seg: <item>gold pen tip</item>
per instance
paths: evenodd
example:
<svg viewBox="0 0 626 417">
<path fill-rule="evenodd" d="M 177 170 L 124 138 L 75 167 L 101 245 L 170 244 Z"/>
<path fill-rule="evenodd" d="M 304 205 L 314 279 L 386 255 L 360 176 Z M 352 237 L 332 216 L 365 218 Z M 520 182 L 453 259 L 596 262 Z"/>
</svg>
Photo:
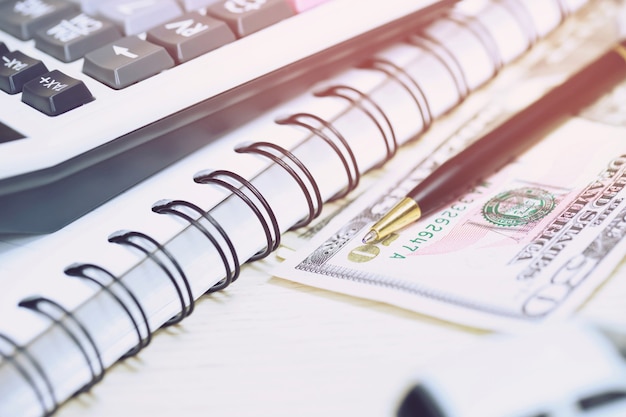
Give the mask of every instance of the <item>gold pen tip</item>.
<svg viewBox="0 0 626 417">
<path fill-rule="evenodd" d="M 362 243 L 367 244 L 377 240 L 378 238 L 378 233 L 374 230 L 370 230 L 362 239 Z"/>
</svg>

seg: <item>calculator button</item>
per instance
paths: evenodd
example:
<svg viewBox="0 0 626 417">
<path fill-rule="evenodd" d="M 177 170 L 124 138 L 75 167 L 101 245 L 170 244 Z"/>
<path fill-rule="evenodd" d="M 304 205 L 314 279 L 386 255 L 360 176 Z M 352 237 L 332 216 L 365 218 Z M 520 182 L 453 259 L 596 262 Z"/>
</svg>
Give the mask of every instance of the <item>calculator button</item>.
<svg viewBox="0 0 626 417">
<path fill-rule="evenodd" d="M 83 82 L 68 76 L 58 70 L 54 70 L 38 77 L 26 83 L 23 88 L 22 101 L 40 111 L 50 116 L 56 116 L 83 105 L 93 100 L 93 96 Z"/>
<path fill-rule="evenodd" d="M 221 1 L 222 0 L 179 0 L 179 3 L 184 7 L 182 8 L 186 11 L 192 11 L 200 9 Z"/>
<path fill-rule="evenodd" d="M 173 19 L 182 14 L 182 10 L 175 0 L 112 0 L 101 4 L 98 9 L 98 13 L 102 16 L 112 21 L 122 28 L 123 32 L 127 35 L 136 35 L 146 31 L 155 26 Z"/>
<path fill-rule="evenodd" d="M 174 66 L 174 61 L 163 47 L 148 42 L 136 37 L 125 37 L 85 55 L 83 65 L 84 73 L 115 89 L 121 89 L 157 74 L 163 70 Z"/>
<path fill-rule="evenodd" d="M 2 54 L 0 65 L 0 89 L 10 94 L 15 94 L 21 92 L 24 84 L 29 81 L 48 71 L 48 70 L 43 62 L 30 57 L 19 51 L 10 52 Z"/>
<path fill-rule="evenodd" d="M 208 14 L 213 16 L 228 23 L 236 36 L 243 37 L 248 35 L 289 17 L 295 14 L 285 0 L 223 0 L 213 5 L 209 6 L 206 10 Z"/>
<path fill-rule="evenodd" d="M 66 0 L 71 3 L 75 4 L 79 9 L 88 14 L 92 15 L 96 14 L 100 5 L 106 1 L 110 0 Z"/>
<path fill-rule="evenodd" d="M 35 35 L 35 46 L 39 49 L 51 55 L 64 62 L 70 62 L 81 58 L 87 53 L 122 37 L 121 33 L 113 23 L 100 19 L 89 16 L 83 13 L 80 13 L 62 20 L 51 27 L 38 31 Z"/>
<path fill-rule="evenodd" d="M 31 38 L 37 30 L 47 26 L 76 11 L 75 7 L 66 1 L 56 0 L 11 0 L 0 4 L 0 29 L 1 29 L 23 40 L 27 40 Z"/>
<path fill-rule="evenodd" d="M 154 43 L 165 47 L 177 64 L 187 61 L 228 43 L 233 42 L 236 38 L 226 23 L 198 13 L 188 13 L 175 20 L 165 24 L 160 25 L 147 32 L 147 40 Z"/>
<path fill-rule="evenodd" d="M 5 43 L 0 41 L 0 54 L 5 54 L 9 53 L 9 51 L 8 47 L 4 44 Z"/>
</svg>

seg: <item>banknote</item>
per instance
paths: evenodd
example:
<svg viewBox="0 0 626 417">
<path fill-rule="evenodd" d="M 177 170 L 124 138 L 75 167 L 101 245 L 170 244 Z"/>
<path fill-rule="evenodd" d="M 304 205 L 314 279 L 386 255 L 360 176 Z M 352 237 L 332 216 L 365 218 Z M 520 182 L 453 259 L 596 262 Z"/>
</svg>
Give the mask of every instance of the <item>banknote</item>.
<svg viewBox="0 0 626 417">
<path fill-rule="evenodd" d="M 385 302 L 457 323 L 505 331 L 565 317 L 573 312 L 610 274 L 626 253 L 626 140 L 626 128 L 577 117 L 570 120 L 512 163 L 436 213 L 378 242 L 363 244 L 361 239 L 371 225 L 412 188 L 438 165 L 436 154 L 423 160 L 403 176 L 378 180 L 386 185 L 371 190 L 334 217 L 315 238 L 275 271 L 276 276 L 316 286 Z"/>
<path fill-rule="evenodd" d="M 364 245 L 360 242 L 368 227 L 440 164 L 528 103 L 529 95 L 539 95 L 616 40 L 615 33 L 599 16 L 567 28 L 518 62 L 438 122 L 437 128 L 425 133 L 419 141 L 397 155 L 392 164 L 365 177 L 360 188 L 346 199 L 327 204 L 321 216 L 307 228 L 296 229 L 285 234 L 279 257 L 287 261 L 274 272 L 279 277 L 386 302 L 451 321 L 478 327 L 504 330 L 563 317 L 570 314 L 607 278 L 626 252 L 622 238 L 625 209 L 621 163 L 626 150 L 620 139 L 626 134 L 623 101 L 626 84 L 619 86 L 513 163 L 434 215 L 375 244 Z"/>
</svg>

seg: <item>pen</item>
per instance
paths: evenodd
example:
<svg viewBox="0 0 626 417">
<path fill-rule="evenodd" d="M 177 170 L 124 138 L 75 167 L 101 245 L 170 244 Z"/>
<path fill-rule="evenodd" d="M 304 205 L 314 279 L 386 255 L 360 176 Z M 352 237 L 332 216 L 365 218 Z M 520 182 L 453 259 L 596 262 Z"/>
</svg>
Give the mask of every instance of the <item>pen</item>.
<svg viewBox="0 0 626 417">
<path fill-rule="evenodd" d="M 626 76 L 626 40 L 624 40 L 527 107 L 510 118 L 440 166 L 414 188 L 382 218 L 374 224 L 362 239 L 363 243 L 370 243 L 381 239 L 431 213 L 444 204 L 448 203 L 470 189 L 474 185 L 512 160 L 538 140 L 542 132 L 559 122 L 573 110 L 593 101 Z"/>
</svg>

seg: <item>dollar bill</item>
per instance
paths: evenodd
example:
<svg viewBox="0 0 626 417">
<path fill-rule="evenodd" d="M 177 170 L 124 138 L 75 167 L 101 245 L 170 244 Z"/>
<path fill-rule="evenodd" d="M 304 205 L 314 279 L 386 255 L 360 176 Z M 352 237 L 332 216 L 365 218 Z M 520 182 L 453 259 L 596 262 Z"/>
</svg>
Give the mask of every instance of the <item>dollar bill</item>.
<svg viewBox="0 0 626 417">
<path fill-rule="evenodd" d="M 625 127 L 611 126 L 582 118 L 573 118 L 511 164 L 438 212 L 379 242 L 364 245 L 360 240 L 371 225 L 437 165 L 436 155 L 425 159 L 403 177 L 385 178 L 380 181 L 393 186 L 374 189 L 346 208 L 308 245 L 274 271 L 276 276 L 320 287 L 386 302 L 446 320 L 483 328 L 507 330 L 565 317 L 573 312 L 610 274 L 626 253 L 626 154 Z"/>
<path fill-rule="evenodd" d="M 439 121 L 437 128 L 425 133 L 420 141 L 399 154 L 390 165 L 366 177 L 361 188 L 348 199 L 329 204 L 319 219 L 309 227 L 289 232 L 285 237 L 287 251 L 279 252 L 287 261 L 275 271 L 275 276 L 386 302 L 451 321 L 478 327 L 504 330 L 568 316 L 610 275 L 625 253 L 623 234 L 624 201 L 621 162 L 626 149 L 620 139 L 626 132 L 622 101 L 625 84 L 620 86 L 514 163 L 438 213 L 376 244 L 364 245 L 360 241 L 369 226 L 439 165 L 527 103 L 527 93 L 540 94 L 573 71 L 576 61 L 587 61 L 616 40 L 615 32 L 600 15 L 559 32 L 538 50 L 521 60 L 487 87 L 473 94 L 470 99 Z M 376 188 L 374 184 L 392 184 Z"/>
</svg>

